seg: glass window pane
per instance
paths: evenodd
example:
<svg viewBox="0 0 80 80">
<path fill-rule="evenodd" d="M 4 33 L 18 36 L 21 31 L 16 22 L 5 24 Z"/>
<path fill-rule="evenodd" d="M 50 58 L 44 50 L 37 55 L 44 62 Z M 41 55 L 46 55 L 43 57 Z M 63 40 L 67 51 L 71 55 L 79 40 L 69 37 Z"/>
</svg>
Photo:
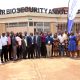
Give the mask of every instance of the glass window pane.
<svg viewBox="0 0 80 80">
<path fill-rule="evenodd" d="M 17 23 L 9 23 L 9 27 L 16 27 L 17 25 Z"/>
<path fill-rule="evenodd" d="M 44 26 L 50 26 L 50 23 L 48 22 L 44 22 Z"/>
<path fill-rule="evenodd" d="M 18 22 L 16 23 L 6 23 L 5 26 L 8 27 L 24 27 L 28 26 L 28 22 Z"/>
<path fill-rule="evenodd" d="M 33 22 L 29 22 L 29 26 L 33 26 Z"/>
<path fill-rule="evenodd" d="M 37 24 L 37 22 L 34 22 L 34 26 L 38 25 Z"/>
<path fill-rule="evenodd" d="M 38 26 L 43 26 L 43 22 L 39 22 L 35 25 Z"/>
<path fill-rule="evenodd" d="M 9 27 L 7 22 L 6 24 L 5 22 L 5 27 Z"/>
</svg>

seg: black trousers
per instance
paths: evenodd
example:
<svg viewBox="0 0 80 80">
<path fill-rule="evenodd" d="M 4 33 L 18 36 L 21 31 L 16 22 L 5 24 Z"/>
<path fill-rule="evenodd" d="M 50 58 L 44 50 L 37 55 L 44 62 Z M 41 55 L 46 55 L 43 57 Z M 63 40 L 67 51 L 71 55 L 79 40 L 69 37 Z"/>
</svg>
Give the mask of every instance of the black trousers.
<svg viewBox="0 0 80 80">
<path fill-rule="evenodd" d="M 7 49 L 7 45 L 3 46 L 2 45 L 2 49 L 1 58 L 1 62 L 5 61 L 5 63 L 8 59 Z"/>
<path fill-rule="evenodd" d="M 41 45 L 41 56 L 46 57 L 47 53 L 47 51 L 46 46 L 44 42 L 42 42 Z"/>
<path fill-rule="evenodd" d="M 40 58 L 41 54 L 41 47 L 39 45 L 35 44 L 35 46 L 36 58 Z"/>
<path fill-rule="evenodd" d="M 52 51 L 51 56 L 53 56 L 53 42 L 52 45 Z"/>
<path fill-rule="evenodd" d="M 28 52 L 28 48 L 27 46 L 25 50 L 24 49 L 22 53 L 23 55 L 23 59 L 26 59 L 27 57 Z"/>
<path fill-rule="evenodd" d="M 28 57 L 29 59 L 35 57 L 33 56 L 34 54 L 34 44 L 33 44 L 29 46 L 28 49 Z"/>
<path fill-rule="evenodd" d="M 20 44 L 17 48 L 17 57 L 18 59 L 22 58 L 22 46 Z"/>
</svg>

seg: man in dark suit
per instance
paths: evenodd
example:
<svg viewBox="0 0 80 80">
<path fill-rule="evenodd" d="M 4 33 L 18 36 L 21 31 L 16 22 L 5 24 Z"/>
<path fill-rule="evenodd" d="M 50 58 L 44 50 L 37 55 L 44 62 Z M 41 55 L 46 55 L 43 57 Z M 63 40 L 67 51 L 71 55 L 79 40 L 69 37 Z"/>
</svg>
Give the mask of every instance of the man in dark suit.
<svg viewBox="0 0 80 80">
<path fill-rule="evenodd" d="M 31 34 L 27 37 L 27 41 L 28 51 L 28 56 L 29 60 L 31 58 L 33 58 L 34 50 L 34 38 L 33 33 L 29 33 Z"/>
<path fill-rule="evenodd" d="M 41 37 L 39 33 L 37 31 L 34 37 L 34 44 L 35 46 L 36 58 L 40 58 L 41 52 Z"/>
</svg>

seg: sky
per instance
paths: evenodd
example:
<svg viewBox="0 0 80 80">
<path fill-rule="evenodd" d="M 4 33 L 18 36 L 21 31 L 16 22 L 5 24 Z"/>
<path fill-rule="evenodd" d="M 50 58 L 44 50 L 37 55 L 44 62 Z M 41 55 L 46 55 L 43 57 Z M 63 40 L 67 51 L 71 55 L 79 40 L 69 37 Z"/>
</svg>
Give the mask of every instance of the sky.
<svg viewBox="0 0 80 80">
<path fill-rule="evenodd" d="M 23 7 L 30 7 L 28 6 L 33 7 L 46 8 L 50 9 L 60 7 L 68 7 L 68 1 L 70 0 L 0 0 L 0 9 L 9 9 Z"/>
</svg>

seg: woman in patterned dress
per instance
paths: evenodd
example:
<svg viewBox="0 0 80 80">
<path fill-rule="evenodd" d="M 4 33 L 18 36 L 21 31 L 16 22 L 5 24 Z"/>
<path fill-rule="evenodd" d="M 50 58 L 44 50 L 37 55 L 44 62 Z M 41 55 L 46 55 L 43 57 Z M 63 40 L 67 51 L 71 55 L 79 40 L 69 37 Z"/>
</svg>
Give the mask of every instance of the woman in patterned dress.
<svg viewBox="0 0 80 80">
<path fill-rule="evenodd" d="M 58 56 L 59 51 L 58 47 L 59 49 L 59 41 L 57 37 L 57 34 L 54 34 L 54 38 L 53 47 L 53 52 L 54 56 Z"/>
<path fill-rule="evenodd" d="M 77 37 L 77 57 L 80 57 L 80 32 Z"/>
<path fill-rule="evenodd" d="M 70 55 L 68 51 L 68 40 L 67 38 L 64 42 L 65 44 L 64 48 L 65 46 L 65 52 L 67 57 L 71 56 Z"/>
</svg>

